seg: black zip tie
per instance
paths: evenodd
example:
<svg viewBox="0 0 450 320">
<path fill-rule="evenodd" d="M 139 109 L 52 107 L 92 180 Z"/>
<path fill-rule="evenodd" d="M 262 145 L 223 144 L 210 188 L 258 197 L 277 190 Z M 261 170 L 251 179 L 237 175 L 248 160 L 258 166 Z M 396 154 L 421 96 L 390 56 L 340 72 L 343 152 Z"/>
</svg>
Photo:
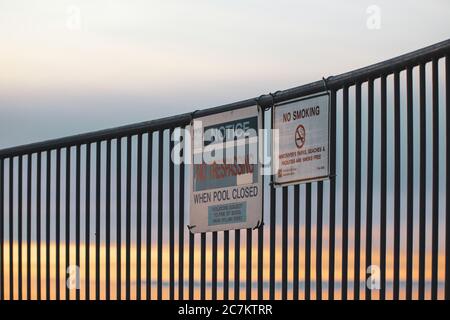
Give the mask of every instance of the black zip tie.
<svg viewBox="0 0 450 320">
<path fill-rule="evenodd" d="M 259 229 L 263 227 L 264 223 L 263 221 L 258 220 L 258 221 L 255 227 L 254 226 L 252 230 L 256 230 Z"/>
<path fill-rule="evenodd" d="M 266 108 L 268 109 L 273 108 L 275 104 L 275 99 L 276 95 L 281 91 L 279 90 L 277 90 L 277 91 L 273 93 L 269 93 L 269 94 L 272 98 L 272 102 L 270 107 Z"/>
<path fill-rule="evenodd" d="M 191 126 L 193 125 L 193 121 L 195 118 L 195 114 L 199 111 L 198 109 L 190 113 L 190 118 L 189 125 Z"/>
<path fill-rule="evenodd" d="M 259 102 L 262 97 L 266 96 L 265 94 L 261 95 L 257 98 L 255 99 L 258 106 L 262 108 L 264 112 L 270 109 L 274 106 L 275 102 L 275 99 L 276 95 L 280 92 L 279 90 L 275 92 L 266 95 L 271 97 L 271 103 L 268 104 L 268 106 L 264 107 L 261 106 Z"/>
<path fill-rule="evenodd" d="M 331 90 L 329 88 L 328 85 L 328 81 L 330 78 L 329 76 L 328 78 L 322 77 L 322 80 L 324 84 L 325 89 L 327 92 Z"/>
<path fill-rule="evenodd" d="M 262 110 L 263 112 L 267 110 L 261 106 L 259 102 L 259 100 L 265 95 L 261 95 L 257 98 L 255 98 L 255 102 L 257 106 L 258 110 Z"/>
<path fill-rule="evenodd" d="M 264 107 L 259 103 L 261 102 L 259 102 L 262 97 L 266 96 L 265 94 L 261 95 L 257 98 L 255 99 L 257 106 L 263 110 L 263 111 L 267 111 L 268 110 L 273 106 L 274 102 L 274 98 L 272 94 L 271 93 L 267 94 L 270 95 L 272 99 L 272 101 L 269 106 Z"/>
<path fill-rule="evenodd" d="M 275 94 L 271 93 L 269 93 L 270 98 L 271 96 L 271 101 L 270 105 L 264 108 L 264 111 L 266 111 L 270 109 L 274 106 L 275 102 L 274 103 Z"/>
<path fill-rule="evenodd" d="M 192 124 L 193 119 L 194 121 L 195 115 L 196 113 L 200 111 L 198 109 L 190 113 L 190 121 Z"/>
</svg>

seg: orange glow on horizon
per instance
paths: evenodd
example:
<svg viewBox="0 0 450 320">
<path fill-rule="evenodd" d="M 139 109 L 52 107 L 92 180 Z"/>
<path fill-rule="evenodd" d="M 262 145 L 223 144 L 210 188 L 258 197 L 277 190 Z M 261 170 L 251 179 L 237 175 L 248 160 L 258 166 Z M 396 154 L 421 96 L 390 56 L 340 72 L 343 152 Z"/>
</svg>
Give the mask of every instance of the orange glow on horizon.
<svg viewBox="0 0 450 320">
<path fill-rule="evenodd" d="M 162 267 L 163 299 L 169 299 L 170 264 L 169 257 L 169 246 L 164 244 Z M 116 300 L 117 272 L 116 246 L 110 245 L 110 298 Z M 137 247 L 133 245 L 130 249 L 130 277 L 131 299 L 136 299 L 137 264 Z M 50 299 L 56 299 L 56 243 L 50 243 Z M 104 244 L 100 246 L 100 299 L 106 299 L 106 248 Z M 151 250 L 151 299 L 157 299 L 157 245 L 152 245 Z M 241 244 L 240 255 L 240 298 L 246 298 L 246 246 Z M 194 255 L 194 299 L 200 299 L 200 247 L 196 245 Z M 37 292 L 36 243 L 31 244 L 31 299 L 37 299 Z M 4 242 L 4 259 L 5 298 L 10 299 L 10 269 L 9 242 Z M 341 256 L 340 248 L 336 248 L 335 255 L 335 299 L 341 299 L 340 284 L 342 279 Z M 80 244 L 80 298 L 85 300 L 86 276 L 85 245 Z M 223 298 L 223 291 L 221 284 L 224 275 L 223 254 L 223 246 L 218 244 L 217 266 L 218 298 Z M 95 245 L 90 245 L 90 298 L 95 299 L 96 270 L 95 257 Z M 212 251 L 211 246 L 208 242 L 206 250 L 206 298 L 211 299 L 211 281 Z M 41 246 L 41 299 L 46 299 L 46 250 L 44 242 Z M 141 298 L 146 299 L 146 288 L 147 284 L 146 273 L 146 248 L 144 244 L 141 248 Z M 63 242 L 60 247 L 60 289 L 61 299 L 65 299 L 65 246 Z M 229 254 L 229 299 L 234 298 L 234 246 L 231 242 Z M 252 299 L 257 298 L 257 276 L 258 272 L 257 257 L 257 246 L 252 249 Z M 328 251 L 325 247 L 322 253 L 322 268 L 323 298 L 327 299 L 328 293 L 325 285 L 328 281 Z M 18 244 L 14 243 L 13 247 L 14 257 L 13 261 L 14 279 L 14 299 L 18 299 Z M 289 247 L 288 262 L 288 298 L 292 300 L 293 264 L 293 250 Z M 121 281 L 122 293 L 121 298 L 125 299 L 126 268 L 125 261 L 126 246 L 121 246 Z M 188 298 L 189 250 L 185 245 L 184 252 L 184 298 Z M 349 299 L 353 298 L 352 284 L 354 279 L 353 250 L 348 254 L 348 266 Z M 27 264 L 26 245 L 22 244 L 22 297 L 26 298 L 26 268 Z M 282 283 L 281 247 L 276 247 L 275 282 Z M 269 280 L 270 256 L 269 245 L 263 251 L 263 277 L 265 282 Z M 315 299 L 316 295 L 314 283 L 316 279 L 315 264 L 315 250 L 311 251 L 311 298 Z M 177 244 L 174 248 L 174 270 L 175 298 L 178 298 L 178 255 L 179 251 Z M 386 279 L 388 283 L 393 280 L 393 252 L 387 252 L 386 271 Z M 445 257 L 442 253 L 439 257 L 438 281 L 443 282 L 445 278 Z M 305 270 L 304 253 L 299 256 L 299 280 L 301 288 L 305 279 Z M 76 244 L 70 244 L 70 262 L 74 265 L 76 257 Z M 361 254 L 360 281 L 364 281 L 365 267 L 364 258 Z M 406 280 L 406 270 L 401 264 L 400 275 L 400 282 L 402 286 Z M 414 265 L 413 274 L 413 282 L 418 283 L 418 270 Z M 426 283 L 431 281 L 431 270 L 427 267 L 425 278 Z M 281 285 L 276 285 L 276 299 L 281 299 Z M 264 286 L 264 298 L 269 299 L 268 284 Z M 379 252 L 373 251 L 373 263 L 378 262 Z M 387 298 L 392 300 L 392 293 L 388 286 L 386 290 Z M 76 299 L 75 290 L 70 290 L 70 299 Z M 438 297 L 443 298 L 443 289 L 440 285 Z M 402 252 L 400 261 L 406 261 L 406 254 Z M 379 291 L 375 290 L 373 294 L 373 299 L 377 299 Z M 299 297 L 304 298 L 304 290 L 300 289 Z M 401 298 L 405 295 L 401 285 Z M 362 285 L 361 298 L 365 296 Z"/>
</svg>

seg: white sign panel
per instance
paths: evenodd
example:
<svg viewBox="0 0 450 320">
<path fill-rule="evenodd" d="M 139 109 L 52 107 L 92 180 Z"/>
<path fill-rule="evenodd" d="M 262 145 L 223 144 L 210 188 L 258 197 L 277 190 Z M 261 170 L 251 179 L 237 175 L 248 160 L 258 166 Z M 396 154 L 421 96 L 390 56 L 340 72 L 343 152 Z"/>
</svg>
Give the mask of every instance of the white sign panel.
<svg viewBox="0 0 450 320">
<path fill-rule="evenodd" d="M 275 184 L 282 185 L 305 181 L 320 180 L 329 177 L 329 94 L 323 94 L 305 98 L 276 105 L 273 112 L 273 128 L 278 131 L 278 137 L 273 140 L 273 154 L 276 170 L 274 173 L 274 180 Z"/>
<path fill-rule="evenodd" d="M 245 108 L 195 119 L 191 127 L 191 133 L 193 150 L 192 154 L 190 208 L 190 229 L 193 233 L 247 228 L 252 228 L 259 225 L 262 221 L 262 178 L 260 174 L 259 153 L 261 149 L 258 137 L 261 120 L 257 106 Z"/>
</svg>

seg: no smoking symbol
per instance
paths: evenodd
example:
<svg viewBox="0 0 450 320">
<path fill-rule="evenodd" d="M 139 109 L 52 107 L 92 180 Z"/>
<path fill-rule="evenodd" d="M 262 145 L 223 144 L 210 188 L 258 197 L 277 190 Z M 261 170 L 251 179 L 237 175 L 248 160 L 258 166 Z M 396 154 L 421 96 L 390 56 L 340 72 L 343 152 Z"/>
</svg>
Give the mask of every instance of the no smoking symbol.
<svg viewBox="0 0 450 320">
<path fill-rule="evenodd" d="M 295 132 L 295 142 L 297 146 L 299 149 L 302 148 L 305 142 L 305 137 L 306 133 L 305 129 L 303 125 L 298 125 Z"/>
</svg>

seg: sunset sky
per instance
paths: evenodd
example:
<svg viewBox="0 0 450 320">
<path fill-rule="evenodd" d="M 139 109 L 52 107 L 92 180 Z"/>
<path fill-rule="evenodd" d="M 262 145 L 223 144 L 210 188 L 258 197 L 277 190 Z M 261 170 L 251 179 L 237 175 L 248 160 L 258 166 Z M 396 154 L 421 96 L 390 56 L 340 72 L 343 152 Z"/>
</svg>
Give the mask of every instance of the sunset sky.
<svg viewBox="0 0 450 320">
<path fill-rule="evenodd" d="M 0 149 L 29 143 L 174 115 L 233 102 L 308 83 L 378 62 L 448 39 L 450 34 L 449 0 L 411 1 L 364 0 L 338 1 L 252 0 L 247 1 L 117 0 L 104 1 L 98 0 L 2 0 L 0 7 Z M 337 190 L 336 277 L 338 294 L 340 278 L 342 201 L 342 135 L 337 142 Z M 431 136 L 427 133 L 427 281 L 430 280 L 431 214 Z M 374 164 L 374 263 L 379 262 L 379 163 Z M 439 238 L 439 296 L 443 297 L 444 234 L 441 230 Z M 328 266 L 328 202 L 324 202 L 324 277 Z M 350 145 L 350 215 L 354 209 L 354 146 Z M 392 280 L 392 224 L 388 225 L 388 281 Z M 406 170 L 401 170 L 402 188 L 402 235 L 405 230 L 406 211 L 404 207 Z M 443 229 L 445 180 L 439 180 L 440 193 L 440 230 Z M 388 208 L 392 207 L 393 164 L 388 163 Z M 277 232 L 276 279 L 281 280 L 281 240 Z M 372 29 L 367 25 L 374 6 L 379 12 L 379 28 Z M 414 211 L 418 206 L 417 161 L 414 165 Z M 199 279 L 199 237 L 196 237 L 195 278 Z M 414 228 L 414 264 L 418 262 L 418 229 Z M 304 246 L 304 202 L 301 203 L 301 246 Z M 268 244 L 264 249 L 264 274 L 267 279 L 269 259 Z M 405 276 L 405 240 L 402 236 L 402 280 Z M 169 256 L 165 253 L 163 257 L 164 280 L 168 280 L 167 265 Z M 289 247 L 289 265 L 293 262 L 292 233 L 290 228 Z M 315 265 L 315 230 L 312 234 L 312 271 Z M 219 240 L 219 282 L 222 276 L 222 246 Z M 367 166 L 362 164 L 362 186 L 366 186 Z M 304 254 L 300 256 L 301 282 L 304 278 Z M 330 182 L 324 182 L 324 199 L 328 199 Z M 5 252 L 5 273 L 9 273 L 9 252 Z M 350 89 L 350 110 L 354 110 L 354 90 Z M 245 290 L 245 269 L 241 270 L 241 289 Z M 389 111 L 389 138 L 393 128 L 391 107 Z M 363 107 L 367 102 L 367 86 L 363 84 Z M 439 155 L 440 164 L 445 160 L 445 149 L 441 147 Z M 241 254 L 241 267 L 245 268 L 245 244 Z M 289 203 L 289 222 L 292 223 L 293 203 Z M 418 94 L 414 92 L 414 109 L 418 111 Z M 313 192 L 313 211 L 317 210 L 315 186 Z M 342 129 L 342 114 L 338 114 L 337 127 Z M 440 120 L 440 135 L 445 129 L 443 115 Z M 414 287 L 416 291 L 418 272 L 414 269 Z M 418 85 L 416 68 L 414 74 L 414 91 Z M 252 268 L 256 282 L 256 261 L 254 257 Z M 439 79 L 443 79 L 443 63 L 441 59 Z M 362 192 L 362 207 L 366 202 L 365 188 Z M 350 138 L 355 139 L 355 129 L 350 127 Z M 419 143 L 419 133 L 414 131 L 414 142 Z M 5 213 L 10 204 L 5 192 Z M 388 103 L 392 104 L 392 91 L 388 90 Z M 431 130 L 431 117 L 427 117 L 427 130 Z M 210 280 L 210 254 L 206 279 Z M 377 152 L 380 142 L 377 135 L 374 142 Z M 234 267 L 234 257 L 230 252 L 230 267 Z M 392 157 L 393 147 L 390 143 L 387 154 Z M 19 250 L 14 242 L 15 263 Z M 281 228 L 281 218 L 277 216 L 276 227 Z M 350 250 L 353 245 L 354 234 L 350 233 Z M 387 220 L 392 221 L 394 215 L 390 209 Z M 440 102 L 444 99 L 442 86 L 439 93 Z M 156 268 L 155 249 L 151 265 Z M 407 148 L 402 144 L 402 162 Z M 354 219 L 350 216 L 350 231 L 354 226 Z M 376 90 L 375 105 L 379 105 L 379 96 Z M 441 102 L 439 111 L 442 116 L 445 108 Z M 445 167 L 441 165 L 438 172 L 443 176 Z M 258 247 L 255 234 L 253 242 L 254 250 Z M 361 253 L 364 258 L 364 231 Z M 269 233 L 265 232 L 265 245 L 269 240 Z M 104 250 L 102 246 L 102 268 L 104 268 Z M 133 218 L 131 229 L 138 228 Z M 52 260 L 52 278 L 56 271 Z M 168 239 L 164 234 L 165 252 Z M 338 99 L 337 110 L 343 109 Z M 303 185 L 300 192 L 303 198 L 305 190 Z M 367 119 L 367 111 L 363 111 L 363 119 Z M 9 217 L 5 216 L 5 225 L 9 224 Z M 55 250 L 52 234 L 52 255 Z M 84 196 L 82 192 L 81 203 L 84 208 Z M 365 275 L 363 259 L 361 274 Z M 156 179 L 151 187 L 158 188 Z M 417 147 L 413 157 L 419 157 Z M 270 216 L 265 208 L 265 220 Z M 116 235 L 114 230 L 111 235 L 114 242 Z M 135 267 L 135 252 L 131 260 Z M 354 257 L 350 254 L 350 269 Z M 164 298 L 169 294 L 164 286 Z M 393 287 L 389 284 L 388 298 Z M 379 91 L 379 80 L 374 87 Z M 353 124 L 354 112 L 349 117 Z M 169 197 L 164 193 L 164 204 Z M 406 129 L 402 124 L 402 137 Z M 415 126 L 419 116 L 414 116 Z M 187 258 L 184 262 L 187 271 Z"/>
</svg>

